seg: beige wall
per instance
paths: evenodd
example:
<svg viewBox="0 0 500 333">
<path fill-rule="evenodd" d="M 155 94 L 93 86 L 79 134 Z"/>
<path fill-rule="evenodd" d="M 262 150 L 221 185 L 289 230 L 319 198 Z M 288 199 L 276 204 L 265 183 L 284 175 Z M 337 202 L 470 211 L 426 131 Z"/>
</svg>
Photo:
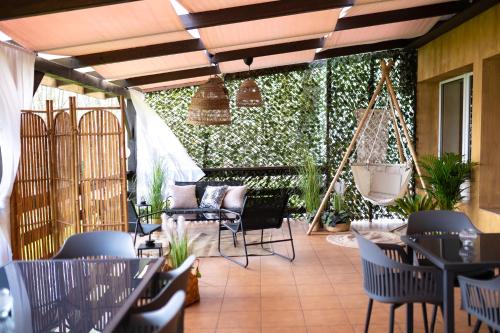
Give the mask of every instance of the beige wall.
<svg viewBox="0 0 500 333">
<path fill-rule="evenodd" d="M 468 72 L 472 71 L 474 76 L 473 95 L 472 138 L 472 160 L 481 163 L 481 154 L 500 154 L 500 147 L 481 147 L 481 128 L 482 114 L 485 114 L 482 103 L 483 95 L 483 63 L 486 59 L 500 54 L 500 4 L 493 7 L 419 49 L 418 54 L 417 118 L 417 151 L 419 155 L 430 153 L 437 154 L 438 140 L 438 133 L 439 81 Z M 500 215 L 488 210 L 480 208 L 479 195 L 480 186 L 489 186 L 481 181 L 480 175 L 481 165 L 475 170 L 471 191 L 471 201 L 460 209 L 465 211 L 479 228 L 486 232 L 500 232 Z M 486 82 L 491 82 L 491 75 L 500 77 L 500 73 L 491 73 Z M 494 121 L 499 121 L 498 130 L 500 133 L 500 117 L 493 117 Z M 494 111 L 500 113 L 500 104 Z M 500 96 L 500 84 L 496 90 Z M 490 86 L 488 91 L 495 91 Z M 491 105 L 488 112 L 492 112 Z M 500 178 L 500 169 L 498 171 Z"/>
</svg>

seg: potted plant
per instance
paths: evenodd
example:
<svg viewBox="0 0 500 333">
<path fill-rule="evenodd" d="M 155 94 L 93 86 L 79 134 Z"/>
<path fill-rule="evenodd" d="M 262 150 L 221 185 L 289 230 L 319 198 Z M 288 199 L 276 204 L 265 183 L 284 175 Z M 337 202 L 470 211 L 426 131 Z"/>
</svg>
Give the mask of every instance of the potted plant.
<svg viewBox="0 0 500 333">
<path fill-rule="evenodd" d="M 353 216 L 348 210 L 342 195 L 336 192 L 332 197 L 331 202 L 331 210 L 324 212 L 322 216 L 322 221 L 328 231 L 333 232 L 342 232 L 350 230 L 350 224 L 352 220 Z"/>
<path fill-rule="evenodd" d="M 388 210 L 398 215 L 404 219 L 408 219 L 409 215 L 415 212 L 427 210 L 434 210 L 437 206 L 437 202 L 433 200 L 428 194 L 422 195 L 417 194 L 413 195 L 408 193 L 403 197 L 396 200 L 394 204 L 388 207 Z"/>
<path fill-rule="evenodd" d="M 148 200 L 151 207 L 152 217 L 152 222 L 157 224 L 161 224 L 161 214 L 162 210 L 167 206 L 163 197 L 163 192 L 165 184 L 166 178 L 166 172 L 161 161 L 157 160 L 154 164 L 149 192 L 149 196 Z"/>
<path fill-rule="evenodd" d="M 467 188 L 464 184 L 471 179 L 472 170 L 476 163 L 462 160 L 462 156 L 452 153 L 446 153 L 440 158 L 430 155 L 424 156 L 419 163 L 424 171 L 423 179 L 426 183 L 427 187 L 426 191 L 434 200 L 439 208 L 443 210 L 453 210 L 457 205 L 464 198 L 463 193 Z"/>
<path fill-rule="evenodd" d="M 304 200 L 304 204 L 306 212 L 306 218 L 309 224 L 311 223 L 320 204 L 321 179 L 321 175 L 313 157 L 311 155 L 307 155 L 302 166 L 299 171 L 300 177 L 300 181 L 299 185 L 301 190 L 302 198 Z M 319 222 L 316 226 L 316 230 L 320 228 Z"/>
<path fill-rule="evenodd" d="M 165 255 L 166 259 L 165 264 L 161 270 L 166 271 L 179 267 L 192 253 L 192 245 L 193 239 L 190 239 L 188 226 L 183 216 L 179 217 L 176 222 L 171 218 L 168 219 L 164 213 L 161 217 L 165 220 L 162 227 L 165 232 L 169 245 L 169 252 Z M 200 295 L 199 291 L 198 280 L 201 276 L 199 269 L 198 262 L 197 260 L 188 276 L 188 280 L 185 305 L 187 306 L 197 302 L 200 300 Z"/>
</svg>

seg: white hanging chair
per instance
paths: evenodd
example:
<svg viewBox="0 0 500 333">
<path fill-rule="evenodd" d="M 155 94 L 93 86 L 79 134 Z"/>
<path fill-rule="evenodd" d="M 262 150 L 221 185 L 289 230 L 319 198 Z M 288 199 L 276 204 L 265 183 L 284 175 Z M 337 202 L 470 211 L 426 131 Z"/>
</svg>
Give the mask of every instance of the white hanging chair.
<svg viewBox="0 0 500 333">
<path fill-rule="evenodd" d="M 364 199 L 376 205 L 387 206 L 393 204 L 396 199 L 403 197 L 406 193 L 408 188 L 408 184 L 412 176 L 412 167 L 411 163 L 407 163 L 391 164 L 385 163 L 388 143 L 388 127 L 386 114 L 390 111 L 387 106 L 385 110 L 373 110 L 360 138 L 358 139 L 356 148 L 357 156 L 357 162 L 351 162 L 351 169 L 356 187 Z M 366 110 L 356 110 L 357 117 L 359 121 Z M 399 156 L 403 159 L 405 156 Z"/>
<path fill-rule="evenodd" d="M 351 169 L 356 187 L 364 199 L 376 205 L 387 206 L 393 204 L 395 200 L 401 198 L 406 194 L 409 182 L 412 176 L 412 165 L 407 163 L 401 164 L 369 164 L 351 163 Z"/>
</svg>

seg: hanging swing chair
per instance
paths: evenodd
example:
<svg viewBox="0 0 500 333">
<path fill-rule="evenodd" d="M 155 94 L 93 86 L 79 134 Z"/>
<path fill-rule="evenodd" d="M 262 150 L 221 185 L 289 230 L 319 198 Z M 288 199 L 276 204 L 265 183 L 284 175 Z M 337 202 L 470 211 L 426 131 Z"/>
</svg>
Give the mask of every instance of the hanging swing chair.
<svg viewBox="0 0 500 333">
<path fill-rule="evenodd" d="M 399 131 L 395 120 L 392 104 L 389 100 L 387 104 L 391 106 L 384 109 L 371 109 L 368 120 L 363 130 L 356 143 L 356 148 L 352 156 L 356 155 L 356 160 L 351 162 L 351 169 L 356 187 L 364 199 L 376 205 L 387 206 L 393 204 L 395 200 L 402 197 L 406 194 L 409 182 L 412 176 L 412 164 L 407 162 L 404 153 L 399 136 Z M 389 118 L 392 118 L 395 132 L 397 139 L 400 163 L 391 164 L 386 162 L 387 158 Z M 363 108 L 355 111 L 359 124 L 365 111 Z"/>
<path fill-rule="evenodd" d="M 402 129 L 406 143 L 423 188 L 426 188 L 421 176 L 420 170 L 407 128 L 394 91 L 389 75 L 393 62 L 380 61 L 382 75 L 366 109 L 356 111 L 358 126 L 333 179 L 307 232 L 308 236 L 319 221 L 344 167 L 351 157 L 351 169 L 356 187 L 364 199 L 376 205 L 387 206 L 393 204 L 395 200 L 405 195 L 412 175 L 413 165 L 405 155 L 405 151 L 402 146 L 402 138 L 399 127 Z M 399 156 L 399 163 L 387 163 L 388 134 L 389 122 L 393 125 Z M 385 83 L 388 97 L 385 109 L 373 109 Z"/>
</svg>

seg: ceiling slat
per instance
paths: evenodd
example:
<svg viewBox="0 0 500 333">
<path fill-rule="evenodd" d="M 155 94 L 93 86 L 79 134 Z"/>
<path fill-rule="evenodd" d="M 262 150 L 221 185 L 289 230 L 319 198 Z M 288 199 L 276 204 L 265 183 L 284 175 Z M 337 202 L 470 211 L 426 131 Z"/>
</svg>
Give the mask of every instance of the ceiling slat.
<svg viewBox="0 0 500 333">
<path fill-rule="evenodd" d="M 146 58 L 156 57 L 202 50 L 206 49 L 200 39 L 190 39 L 188 40 L 178 41 L 166 43 L 117 50 L 65 58 L 54 60 L 54 62 L 69 68 L 77 68 L 121 62 Z"/>
<path fill-rule="evenodd" d="M 111 5 L 129 2 L 140 1 L 138 0 L 35 0 L 37 1 L 29 0 L 2 0 L 0 3 L 0 21 L 3 20 L 15 19 L 25 17 L 42 15 L 89 8 L 95 7 Z"/>
<path fill-rule="evenodd" d="M 274 1 L 263 3 L 233 7 L 210 11 L 193 13 L 182 15 L 180 17 L 186 29 L 196 29 L 215 26 L 243 22 L 270 18 L 304 13 L 332 9 L 340 8 L 353 5 L 355 0 L 287 0 L 285 1 Z"/>
<path fill-rule="evenodd" d="M 110 81 L 119 86 L 123 87 L 127 87 L 138 86 L 155 83 L 178 80 L 209 75 L 213 75 L 221 73 L 218 66 L 209 66 L 205 67 L 202 67 L 190 69 L 168 72 L 157 74 L 129 78 L 122 80 Z"/>
<path fill-rule="evenodd" d="M 464 1 L 453 1 L 449 2 L 414 7 L 368 14 L 344 17 L 338 19 L 335 29 L 335 31 L 339 31 L 351 29 L 362 28 L 372 26 L 427 18 L 440 16 L 454 14 L 463 10 L 469 6 L 468 2 Z"/>
<path fill-rule="evenodd" d="M 389 49 L 402 48 L 407 47 L 414 39 L 400 39 L 398 40 L 394 40 L 386 41 L 375 43 L 358 45 L 343 47 L 336 48 L 325 50 L 320 52 L 315 55 L 315 60 L 330 58 L 341 56 L 363 53 L 378 51 Z"/>
</svg>

